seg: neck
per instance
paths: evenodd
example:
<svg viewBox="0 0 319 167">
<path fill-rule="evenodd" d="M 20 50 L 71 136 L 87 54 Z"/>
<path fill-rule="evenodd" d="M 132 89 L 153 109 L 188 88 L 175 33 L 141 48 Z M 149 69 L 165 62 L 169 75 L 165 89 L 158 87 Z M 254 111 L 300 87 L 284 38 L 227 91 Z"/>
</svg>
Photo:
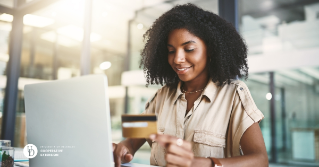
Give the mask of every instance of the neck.
<svg viewBox="0 0 319 167">
<path fill-rule="evenodd" d="M 183 81 L 183 85 L 182 89 L 188 92 L 191 92 L 199 90 L 205 88 L 208 82 L 209 78 L 210 77 L 206 76 L 204 77 L 196 78 L 190 81 L 184 82 Z"/>
</svg>

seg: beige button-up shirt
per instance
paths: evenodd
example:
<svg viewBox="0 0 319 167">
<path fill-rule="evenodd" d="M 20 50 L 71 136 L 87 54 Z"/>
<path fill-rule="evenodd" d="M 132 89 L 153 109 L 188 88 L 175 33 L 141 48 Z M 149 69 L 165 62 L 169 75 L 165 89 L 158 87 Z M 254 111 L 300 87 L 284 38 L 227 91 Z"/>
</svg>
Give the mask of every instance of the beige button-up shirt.
<svg viewBox="0 0 319 167">
<path fill-rule="evenodd" d="M 218 87 L 214 82 L 210 81 L 198 99 L 194 103 L 193 107 L 185 117 L 187 102 L 184 93 L 180 90 L 181 82 L 178 84 L 177 89 L 170 88 L 165 86 L 158 90 L 156 94 L 149 101 L 146 105 L 146 110 L 142 113 L 147 114 L 156 114 L 158 119 L 157 126 L 159 133 L 175 136 L 185 140 L 191 142 L 194 156 L 199 157 L 208 157 L 223 158 L 237 156 L 241 155 L 240 144 L 240 140 L 243 134 L 253 123 L 258 122 L 264 117 L 260 110 L 257 108 L 245 83 L 239 80 L 232 80 L 230 84 L 224 84 Z M 166 166 L 165 155 L 165 149 L 153 141 L 150 160 L 151 165 Z"/>
</svg>

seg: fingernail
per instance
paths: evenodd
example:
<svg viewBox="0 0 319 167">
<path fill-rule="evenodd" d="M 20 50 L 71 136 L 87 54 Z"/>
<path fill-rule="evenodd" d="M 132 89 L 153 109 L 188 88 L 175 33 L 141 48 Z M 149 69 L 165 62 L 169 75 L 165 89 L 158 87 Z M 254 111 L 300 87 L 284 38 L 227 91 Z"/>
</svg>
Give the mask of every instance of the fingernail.
<svg viewBox="0 0 319 167">
<path fill-rule="evenodd" d="M 154 134 L 152 134 L 148 137 L 153 140 L 156 138 L 156 135 Z"/>
</svg>

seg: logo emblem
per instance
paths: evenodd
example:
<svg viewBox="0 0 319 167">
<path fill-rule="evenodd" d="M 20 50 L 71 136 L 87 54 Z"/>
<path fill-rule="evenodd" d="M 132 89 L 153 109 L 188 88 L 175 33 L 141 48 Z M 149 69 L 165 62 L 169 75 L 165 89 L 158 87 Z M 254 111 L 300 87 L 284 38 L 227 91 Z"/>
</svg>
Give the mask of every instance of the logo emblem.
<svg viewBox="0 0 319 167">
<path fill-rule="evenodd" d="M 29 144 L 25 146 L 23 150 L 23 154 L 28 158 L 33 158 L 37 155 L 38 151 L 37 147 L 36 146 L 32 144 Z"/>
</svg>

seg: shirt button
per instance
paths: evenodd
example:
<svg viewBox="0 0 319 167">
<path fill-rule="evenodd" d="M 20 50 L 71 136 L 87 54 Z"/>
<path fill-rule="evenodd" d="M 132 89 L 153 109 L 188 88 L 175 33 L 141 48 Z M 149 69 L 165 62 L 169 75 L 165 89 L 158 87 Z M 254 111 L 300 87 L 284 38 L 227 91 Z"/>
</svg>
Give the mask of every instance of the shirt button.
<svg viewBox="0 0 319 167">
<path fill-rule="evenodd" d="M 242 86 L 241 88 L 240 86 L 240 90 L 243 90 Z"/>
</svg>

